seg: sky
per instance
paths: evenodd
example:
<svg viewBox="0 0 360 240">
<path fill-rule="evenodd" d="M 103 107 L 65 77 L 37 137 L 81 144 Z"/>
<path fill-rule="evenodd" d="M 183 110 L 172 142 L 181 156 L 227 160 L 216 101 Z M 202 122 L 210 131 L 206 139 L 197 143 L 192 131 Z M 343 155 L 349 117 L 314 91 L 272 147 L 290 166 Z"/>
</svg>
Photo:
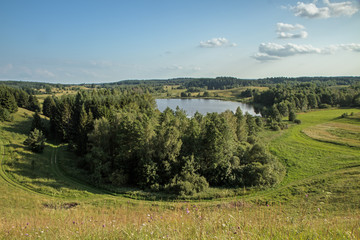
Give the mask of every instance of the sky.
<svg viewBox="0 0 360 240">
<path fill-rule="evenodd" d="M 360 76 L 360 0 L 329 0 L 307 1 L 261 0 L 251 1 L 229 0 L 103 0 L 43 0 L 1 0 L 0 5 L 0 80 L 27 80 L 54 83 L 93 83 L 112 82 L 130 79 L 164 79 L 182 77 L 210 77 L 227 76 L 248 79 L 271 77 L 328 76 Z"/>
</svg>

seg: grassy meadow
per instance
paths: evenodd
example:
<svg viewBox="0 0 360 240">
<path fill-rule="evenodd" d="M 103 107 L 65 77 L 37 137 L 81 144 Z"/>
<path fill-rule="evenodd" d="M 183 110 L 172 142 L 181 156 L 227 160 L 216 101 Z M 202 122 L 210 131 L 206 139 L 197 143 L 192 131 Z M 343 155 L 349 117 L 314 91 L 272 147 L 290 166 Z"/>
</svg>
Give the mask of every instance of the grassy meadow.
<svg viewBox="0 0 360 240">
<path fill-rule="evenodd" d="M 313 111 L 297 115 L 302 122 L 300 125 L 290 124 L 289 129 L 278 132 L 268 131 L 262 132 L 259 138 L 263 139 L 271 153 L 278 157 L 287 169 L 287 174 L 281 184 L 270 189 L 239 189 L 240 195 L 209 200 L 146 201 L 134 198 L 127 194 L 115 194 L 105 190 L 90 186 L 75 176 L 76 172 L 63 165 L 72 161 L 76 156 L 66 150 L 66 146 L 48 142 L 42 154 L 35 154 L 24 147 L 23 142 L 30 129 L 32 112 L 20 108 L 13 122 L 0 122 L 0 239 L 360 239 L 360 147 L 352 143 L 359 140 L 357 133 L 360 126 L 360 109 L 336 109 Z M 353 116 L 341 118 L 342 114 L 352 112 Z"/>
<path fill-rule="evenodd" d="M 241 96 L 241 93 L 248 89 L 256 89 L 260 91 L 260 92 L 264 91 L 268 89 L 268 87 L 267 87 L 246 86 L 248 87 L 242 87 L 229 89 L 221 90 L 208 90 L 211 99 L 227 100 L 232 101 L 239 101 L 239 96 Z M 165 93 L 158 93 L 155 98 L 180 98 L 182 92 L 186 92 L 188 90 L 186 89 L 178 89 L 179 85 L 174 85 L 170 86 L 166 85 L 162 88 L 167 92 Z M 194 97 L 203 96 L 205 91 L 201 91 L 199 92 L 195 92 L 191 93 L 191 97 L 194 98 Z M 242 103 L 248 99 L 241 99 Z"/>
</svg>

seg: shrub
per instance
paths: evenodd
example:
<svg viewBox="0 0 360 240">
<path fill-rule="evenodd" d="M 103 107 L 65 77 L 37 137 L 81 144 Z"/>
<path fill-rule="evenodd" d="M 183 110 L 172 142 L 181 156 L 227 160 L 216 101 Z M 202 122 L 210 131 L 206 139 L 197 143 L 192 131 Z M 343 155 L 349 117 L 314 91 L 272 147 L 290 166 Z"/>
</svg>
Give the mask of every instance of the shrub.
<svg viewBox="0 0 360 240">
<path fill-rule="evenodd" d="M 327 104 L 320 104 L 319 107 L 320 108 L 322 109 L 331 108 L 331 105 Z"/>
<path fill-rule="evenodd" d="M 281 129 L 278 123 L 273 123 L 270 125 L 270 129 L 274 131 L 280 131 Z"/>
<path fill-rule="evenodd" d="M 204 177 L 197 174 L 183 173 L 184 174 L 177 175 L 173 178 L 169 184 L 165 186 L 165 189 L 171 192 L 181 196 L 190 196 L 195 194 L 196 193 L 201 192 L 208 188 L 209 184 L 208 183 Z"/>
<path fill-rule="evenodd" d="M 296 120 L 295 118 L 294 123 L 299 124 L 301 124 L 301 120 L 297 119 Z"/>
<path fill-rule="evenodd" d="M 29 146 L 30 149 L 34 152 L 38 152 L 38 153 L 42 152 L 45 146 L 45 143 L 46 139 L 43 133 L 39 130 L 35 128 L 33 131 L 31 131 L 28 137 L 24 142 L 24 145 Z"/>
<path fill-rule="evenodd" d="M 0 105 L 0 121 L 12 121 L 13 119 L 13 115 L 12 117 L 10 113 L 7 109 L 3 108 Z"/>
<path fill-rule="evenodd" d="M 294 121 L 296 118 L 296 113 L 294 111 L 290 111 L 289 115 L 289 119 L 287 120 L 291 121 Z"/>
</svg>

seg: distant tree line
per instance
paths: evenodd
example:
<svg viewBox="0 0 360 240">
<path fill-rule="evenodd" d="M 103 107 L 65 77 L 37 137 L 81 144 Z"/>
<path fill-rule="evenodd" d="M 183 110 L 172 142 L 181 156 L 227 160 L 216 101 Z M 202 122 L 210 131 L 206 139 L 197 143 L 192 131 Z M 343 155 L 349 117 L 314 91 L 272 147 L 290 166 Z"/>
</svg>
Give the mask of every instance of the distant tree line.
<svg viewBox="0 0 360 240">
<path fill-rule="evenodd" d="M 267 118 L 267 124 L 271 129 L 277 130 L 285 128 L 286 124 L 282 122 L 282 117 L 288 117 L 289 121 L 292 121 L 296 123 L 301 123 L 301 121 L 296 119 L 296 112 L 301 112 L 313 109 L 335 107 L 360 107 L 360 84 L 357 83 L 350 86 L 342 87 L 327 86 L 322 84 L 308 83 L 298 83 L 293 85 L 285 84 L 278 84 L 269 88 L 269 90 L 261 92 L 257 91 L 253 91 L 253 101 L 257 106 L 263 117 Z"/>
<path fill-rule="evenodd" d="M 267 107 L 272 106 L 276 107 L 283 116 L 286 116 L 291 110 L 298 111 L 303 111 L 320 108 L 325 108 L 333 106 L 346 107 L 360 107 L 360 85 L 354 85 L 347 87 L 336 88 L 334 87 L 319 86 L 312 83 L 307 84 L 299 84 L 290 86 L 285 84 L 279 84 L 266 91 L 260 92 L 259 91 L 255 92 L 253 97 L 254 103 L 260 104 Z"/>
<path fill-rule="evenodd" d="M 240 107 L 235 113 L 228 111 L 220 114 L 214 113 L 204 116 L 198 113 L 190 119 L 180 108 L 175 111 L 168 108 L 162 114 L 157 110 L 155 101 L 149 93 L 144 93 L 118 89 L 104 89 L 85 92 L 80 92 L 75 96 L 49 97 L 45 99 L 43 108 L 44 114 L 50 117 L 51 130 L 52 134 L 62 141 L 69 142 L 69 146 L 78 154 L 84 158 L 77 164 L 88 171 L 94 184 L 110 184 L 118 186 L 134 185 L 156 191 L 165 190 L 176 194 L 189 195 L 199 192 L 210 186 L 269 186 L 277 183 L 282 179 L 285 170 L 281 164 L 259 144 L 255 141 L 257 133 L 262 127 L 262 119 L 241 112 Z"/>
<path fill-rule="evenodd" d="M 296 78 L 280 77 L 257 79 L 242 79 L 231 77 L 218 77 L 214 78 L 185 78 L 163 79 L 135 80 L 126 80 L 110 83 L 86 84 L 56 84 L 22 81 L 0 81 L 0 82 L 9 86 L 22 89 L 29 93 L 34 94 L 38 93 L 38 89 L 54 88 L 63 89 L 71 87 L 75 87 L 84 86 L 90 88 L 120 88 L 118 87 L 129 89 L 135 88 L 136 89 L 142 88 L 144 91 L 157 92 L 163 91 L 163 86 L 168 85 L 172 86 L 177 85 L 179 89 L 187 89 L 216 90 L 229 89 L 238 87 L 255 86 L 269 86 L 277 84 L 285 84 L 292 85 L 302 83 L 313 83 L 317 85 L 329 86 L 348 85 L 354 84 L 360 81 L 360 77 L 300 77 Z"/>
<path fill-rule="evenodd" d="M 268 86 L 278 84 L 285 84 L 292 85 L 302 83 L 312 83 L 318 85 L 328 86 L 345 85 L 350 85 L 360 81 L 360 77 L 310 77 L 288 78 L 283 77 L 273 78 L 269 78 L 253 80 L 241 79 L 230 77 L 218 77 L 216 78 L 209 78 L 189 79 L 180 84 L 184 87 L 188 89 L 192 88 L 196 88 L 212 90 L 221 90 L 235 88 L 239 87 L 254 86 Z"/>
</svg>

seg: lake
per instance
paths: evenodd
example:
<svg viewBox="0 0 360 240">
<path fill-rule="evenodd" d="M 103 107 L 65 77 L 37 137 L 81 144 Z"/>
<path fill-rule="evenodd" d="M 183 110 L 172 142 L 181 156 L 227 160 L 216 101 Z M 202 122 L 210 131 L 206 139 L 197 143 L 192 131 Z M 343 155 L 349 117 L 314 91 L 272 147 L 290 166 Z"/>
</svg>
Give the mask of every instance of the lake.
<svg viewBox="0 0 360 240">
<path fill-rule="evenodd" d="M 243 113 L 247 112 L 254 116 L 260 116 L 260 114 L 255 113 L 254 107 L 252 105 L 244 103 L 228 101 L 217 100 L 209 99 L 156 99 L 156 101 L 158 108 L 161 112 L 163 111 L 168 107 L 175 110 L 178 105 L 181 109 L 185 110 L 188 116 L 193 116 L 197 110 L 201 114 L 205 115 L 208 113 L 215 112 L 219 113 L 223 112 L 227 110 L 236 111 L 237 107 L 240 107 Z"/>
</svg>

